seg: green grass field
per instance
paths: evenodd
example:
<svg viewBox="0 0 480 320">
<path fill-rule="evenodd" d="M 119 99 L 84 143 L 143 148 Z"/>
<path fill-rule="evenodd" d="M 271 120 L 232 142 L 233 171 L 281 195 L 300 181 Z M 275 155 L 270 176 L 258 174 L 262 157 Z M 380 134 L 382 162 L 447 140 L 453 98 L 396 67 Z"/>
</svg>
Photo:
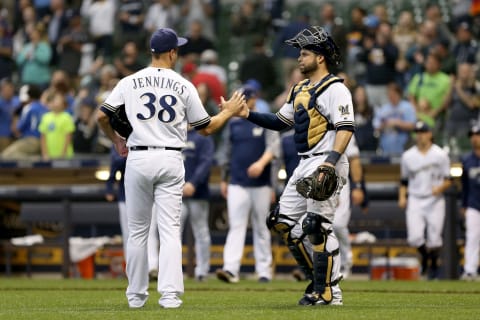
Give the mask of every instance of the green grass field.
<svg viewBox="0 0 480 320">
<path fill-rule="evenodd" d="M 126 280 L 70 280 L 11 278 L 0 278 L 0 319 L 26 319 L 30 320 L 47 319 L 114 319 L 118 320 L 127 319 L 226 319 L 230 320 L 243 319 L 253 320 L 260 319 L 303 319 L 400 319 L 405 320 L 422 319 L 480 319 L 480 282 L 442 281 L 374 281 L 348 280 L 341 283 L 344 294 L 344 306 L 302 307 L 295 305 L 307 283 L 290 280 L 277 280 L 267 284 L 260 284 L 252 280 L 245 280 L 237 284 L 225 284 L 213 278 L 202 284 L 191 280 L 185 280 L 185 294 L 182 298 L 184 302 L 180 309 L 161 309 L 157 302 L 159 296 L 153 283 L 150 288 L 150 298 L 145 307 L 138 310 L 129 310 L 125 296 Z"/>
</svg>

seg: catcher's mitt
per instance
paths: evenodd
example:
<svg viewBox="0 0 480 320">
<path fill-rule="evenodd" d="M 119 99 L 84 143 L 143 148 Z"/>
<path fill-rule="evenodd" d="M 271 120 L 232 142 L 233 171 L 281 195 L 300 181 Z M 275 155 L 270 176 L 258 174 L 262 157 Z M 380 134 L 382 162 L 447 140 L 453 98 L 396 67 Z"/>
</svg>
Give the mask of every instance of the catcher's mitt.
<svg viewBox="0 0 480 320">
<path fill-rule="evenodd" d="M 121 136 L 126 139 L 128 138 L 132 131 L 133 130 L 131 125 L 127 117 L 124 106 L 120 106 L 111 116 L 109 120 L 110 122 L 111 127 Z"/>
<path fill-rule="evenodd" d="M 326 200 L 332 196 L 338 186 L 338 178 L 334 167 L 329 166 L 325 165 L 320 165 L 312 174 L 308 176 L 298 180 L 296 183 L 296 189 L 303 197 L 307 198 L 311 198 L 318 201 L 322 201 Z M 323 174 L 320 181 L 319 179 L 320 173 L 324 173 Z"/>
</svg>

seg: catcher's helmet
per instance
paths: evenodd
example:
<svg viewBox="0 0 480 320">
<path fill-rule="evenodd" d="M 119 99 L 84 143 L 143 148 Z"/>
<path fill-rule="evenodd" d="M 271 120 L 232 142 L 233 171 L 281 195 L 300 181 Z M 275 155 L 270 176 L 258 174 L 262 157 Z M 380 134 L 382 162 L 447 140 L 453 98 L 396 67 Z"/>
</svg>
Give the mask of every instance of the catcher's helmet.
<svg viewBox="0 0 480 320">
<path fill-rule="evenodd" d="M 315 52 L 324 56 L 328 63 L 335 66 L 340 64 L 340 50 L 331 37 L 322 27 L 316 26 L 312 26 L 305 29 L 300 32 L 294 37 L 284 42 L 290 45 L 302 49 L 306 49 Z"/>
</svg>

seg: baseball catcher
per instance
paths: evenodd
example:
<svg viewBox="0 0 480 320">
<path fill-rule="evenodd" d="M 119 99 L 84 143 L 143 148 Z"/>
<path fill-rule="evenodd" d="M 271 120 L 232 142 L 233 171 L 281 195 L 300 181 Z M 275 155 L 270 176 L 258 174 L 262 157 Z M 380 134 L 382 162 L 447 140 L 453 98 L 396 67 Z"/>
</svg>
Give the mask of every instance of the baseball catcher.
<svg viewBox="0 0 480 320">
<path fill-rule="evenodd" d="M 334 167 L 326 165 L 320 165 L 312 174 L 297 181 L 296 185 L 296 189 L 302 196 L 306 198 L 310 198 L 318 201 L 322 201 L 326 200 L 332 196 L 338 186 L 338 178 Z"/>
<path fill-rule="evenodd" d="M 262 113 L 246 110 L 242 116 L 254 123 L 268 129 L 281 131 L 293 126 L 295 147 L 301 159 L 284 189 L 280 198 L 279 207 L 270 214 L 266 223 L 270 229 L 279 233 L 300 267 L 311 281 L 298 304 L 304 306 L 343 305 L 342 292 L 338 282 L 343 278 L 340 272 L 339 242 L 333 231 L 332 223 L 337 207 L 339 191 L 348 177 L 348 160 L 344 153 L 355 129 L 351 94 L 341 79 L 328 70 L 340 65 L 340 50 L 326 30 L 318 26 L 312 26 L 301 31 L 294 37 L 286 41 L 287 44 L 300 49 L 299 69 L 306 78 L 292 86 L 284 104 L 276 114 Z"/>
<path fill-rule="evenodd" d="M 111 127 L 121 136 L 127 140 L 132 131 L 133 130 L 131 125 L 127 117 L 125 110 L 125 106 L 122 106 L 117 109 L 116 110 L 109 119 Z"/>
</svg>

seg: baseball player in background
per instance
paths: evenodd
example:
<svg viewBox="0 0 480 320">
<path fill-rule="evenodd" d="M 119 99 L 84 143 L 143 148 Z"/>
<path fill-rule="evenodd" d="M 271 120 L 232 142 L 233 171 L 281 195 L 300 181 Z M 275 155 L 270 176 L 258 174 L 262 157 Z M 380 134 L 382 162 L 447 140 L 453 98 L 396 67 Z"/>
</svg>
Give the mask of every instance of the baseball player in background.
<svg viewBox="0 0 480 320">
<path fill-rule="evenodd" d="M 160 28 L 150 38 L 151 58 L 151 65 L 120 80 L 98 110 L 97 117 L 100 128 L 111 139 L 120 155 L 127 156 L 125 179 L 126 204 L 129 233 L 126 254 L 126 270 L 128 281 L 126 296 L 130 308 L 139 308 L 144 306 L 148 298 L 148 285 L 147 240 L 153 208 L 159 230 L 160 240 L 158 290 L 161 295 L 159 302 L 160 306 L 166 308 L 177 308 L 183 303 L 179 297 L 184 293 L 182 266 L 182 250 L 180 234 L 180 221 L 185 170 L 181 151 L 187 144 L 187 123 L 204 135 L 209 135 L 219 129 L 232 117 L 240 113 L 246 106 L 244 96 L 236 91 L 228 101 L 221 99 L 222 111 L 213 117 L 209 116 L 201 102 L 196 89 L 191 83 L 173 70 L 178 58 L 178 47 L 186 43 L 187 39 L 178 37 L 174 30 L 167 28 Z M 122 105 L 133 130 L 126 141 L 113 130 L 109 119 Z"/>
<path fill-rule="evenodd" d="M 185 184 L 183 190 L 183 203 L 181 221 L 181 229 L 184 230 L 187 218 L 189 219 L 195 242 L 195 250 L 196 264 L 194 273 L 196 281 L 204 281 L 209 273 L 210 267 L 210 249 L 211 241 L 208 221 L 209 213 L 209 201 L 210 193 L 209 186 L 210 170 L 214 160 L 214 154 L 215 150 L 213 138 L 210 136 L 206 137 L 201 135 L 191 128 L 187 131 L 187 144 L 183 152 L 185 167 Z"/>
<path fill-rule="evenodd" d="M 339 243 L 341 265 L 340 270 L 343 277 L 345 279 L 349 277 L 353 263 L 348 225 L 351 217 L 351 202 L 355 205 L 361 205 L 363 202 L 365 197 L 362 185 L 363 177 L 363 170 L 360 158 L 360 151 L 353 135 L 346 149 L 345 153 L 349 161 L 350 175 L 350 179 L 347 180 L 340 193 L 339 205 L 336 210 L 333 222 L 333 230 L 338 239 Z"/>
<path fill-rule="evenodd" d="M 267 222 L 270 229 L 279 232 L 299 265 L 312 281 L 307 287 L 303 296 L 299 301 L 299 305 L 343 305 L 342 292 L 339 285 L 340 278 L 339 245 L 332 226 L 341 188 L 348 178 L 348 160 L 343 153 L 349 142 L 354 130 L 354 118 L 351 95 L 343 80 L 330 73 L 328 69 L 339 64 L 340 60 L 339 50 L 334 41 L 322 27 L 314 26 L 300 32 L 286 43 L 300 49 L 298 61 L 300 70 L 307 78 L 293 86 L 286 102 L 276 114 L 270 113 L 244 112 L 239 114 L 254 123 L 267 128 L 280 131 L 293 126 L 295 131 L 294 137 L 297 151 L 301 158 L 282 194 L 277 209 L 271 212 Z M 334 168 L 339 179 L 336 191 L 325 200 L 320 201 L 299 194 L 296 184 L 318 171 L 320 167 Z M 306 253 L 304 241 L 310 241 L 313 249 L 313 255 Z M 306 212 L 300 232 L 293 228 Z M 321 182 L 326 175 L 322 172 L 317 179 Z"/>
<path fill-rule="evenodd" d="M 128 228 L 126 211 L 125 196 L 124 175 L 126 163 L 126 158 L 119 155 L 113 146 L 110 153 L 110 171 L 109 176 L 106 182 L 106 190 L 105 197 L 107 201 L 112 202 L 116 200 L 118 204 L 120 225 L 121 229 L 124 254 L 125 256 L 127 242 L 128 238 Z M 116 193 L 114 189 L 116 181 L 116 176 L 118 172 L 121 174 L 121 178 L 118 181 L 118 189 Z"/>
<path fill-rule="evenodd" d="M 229 228 L 223 254 L 223 268 L 216 271 L 217 278 L 231 284 L 239 281 L 239 275 L 250 214 L 252 227 L 255 264 L 255 269 L 259 282 L 269 282 L 272 278 L 272 265 L 271 234 L 265 223 L 270 208 L 273 190 L 271 184 L 271 163 L 274 158 L 278 158 L 279 146 L 279 136 L 278 132 L 267 130 L 244 119 L 236 118 L 229 121 L 223 132 L 223 137 L 220 149 L 218 162 L 222 169 L 221 193 L 227 200 L 228 220 Z M 245 85 L 242 90 L 247 100 L 247 104 L 250 109 L 255 109 L 257 90 Z"/>
<path fill-rule="evenodd" d="M 480 160 L 480 123 L 470 129 L 469 134 L 472 147 L 472 152 L 465 156 L 462 160 L 462 212 L 465 214 L 466 240 L 464 252 L 464 271 L 461 277 L 462 280 L 472 281 L 477 279 L 478 273 L 479 256 L 480 250 Z"/>
<path fill-rule="evenodd" d="M 401 183 L 398 196 L 398 204 L 401 209 L 406 209 L 407 240 L 410 246 L 416 247 L 421 257 L 421 273 L 429 279 L 438 279 L 438 265 L 439 251 L 443 244 L 442 235 L 446 207 L 443 193 L 451 185 L 450 172 L 450 160 L 447 153 L 433 142 L 432 130 L 425 122 L 419 121 L 415 124 L 416 144 L 403 153 L 401 159 Z"/>
</svg>

